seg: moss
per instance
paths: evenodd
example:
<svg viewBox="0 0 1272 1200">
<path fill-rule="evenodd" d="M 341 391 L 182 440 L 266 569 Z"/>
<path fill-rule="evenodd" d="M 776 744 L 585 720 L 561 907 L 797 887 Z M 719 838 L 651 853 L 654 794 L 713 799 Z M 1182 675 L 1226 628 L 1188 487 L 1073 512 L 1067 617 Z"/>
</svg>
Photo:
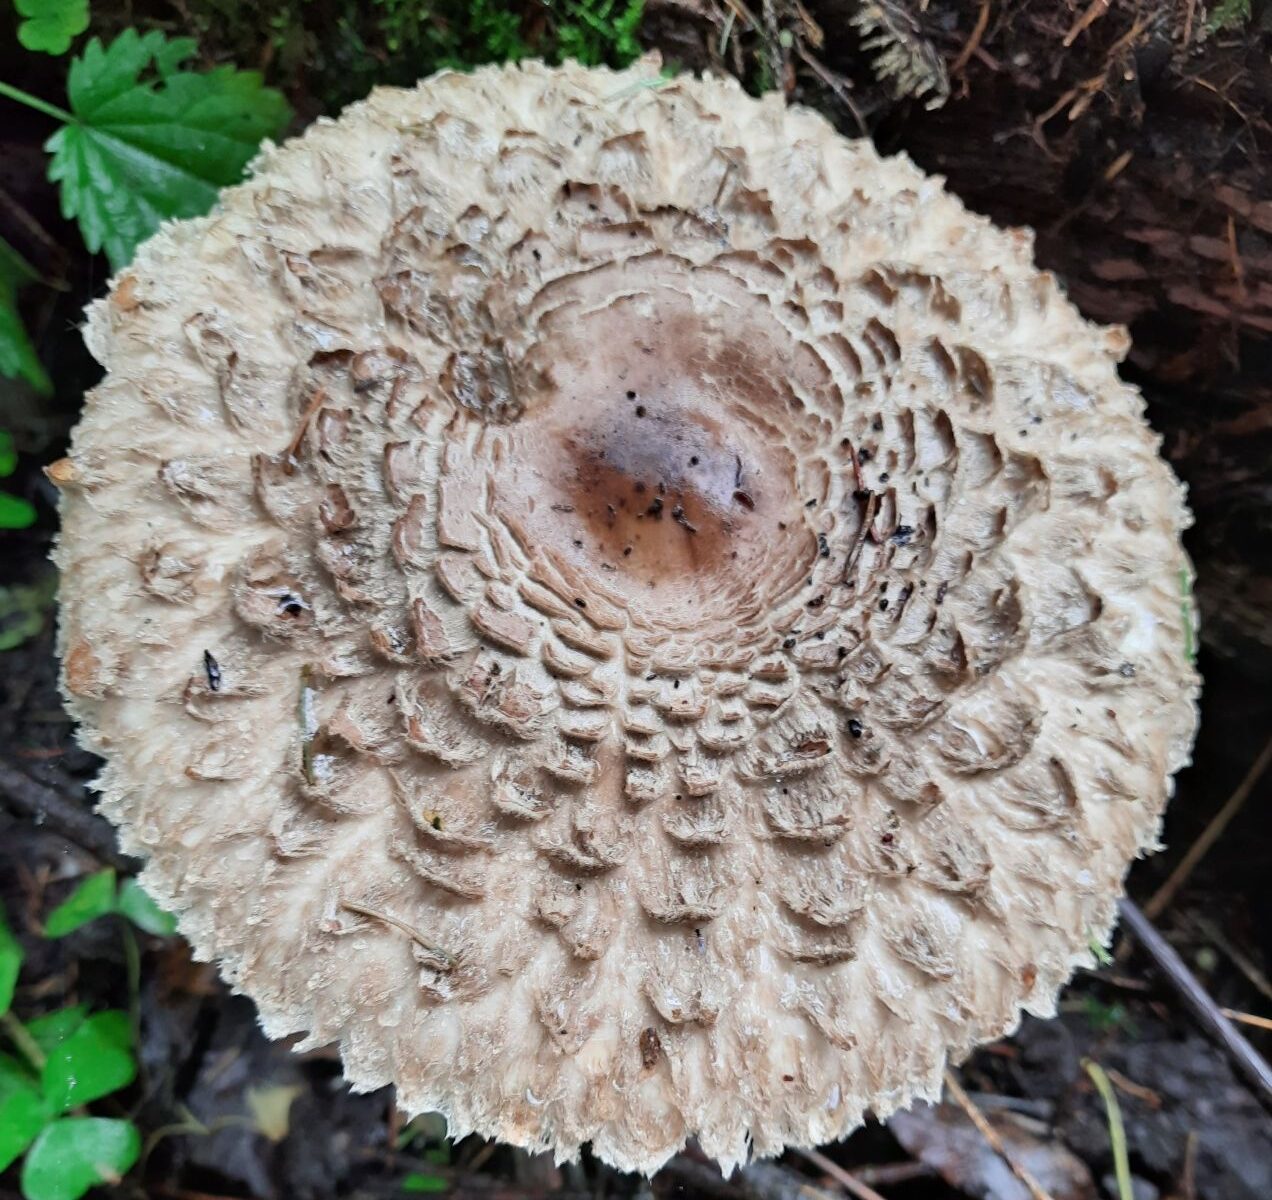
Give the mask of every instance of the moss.
<svg viewBox="0 0 1272 1200">
<path fill-rule="evenodd" d="M 539 56 L 554 64 L 572 58 L 586 65 L 625 66 L 641 53 L 638 32 L 645 0 L 265 0 L 190 0 L 187 10 L 202 47 L 216 58 L 261 65 L 283 88 L 310 96 L 318 109 L 332 111 L 365 94 L 374 83 L 404 85 L 443 67 L 462 68 Z"/>
</svg>

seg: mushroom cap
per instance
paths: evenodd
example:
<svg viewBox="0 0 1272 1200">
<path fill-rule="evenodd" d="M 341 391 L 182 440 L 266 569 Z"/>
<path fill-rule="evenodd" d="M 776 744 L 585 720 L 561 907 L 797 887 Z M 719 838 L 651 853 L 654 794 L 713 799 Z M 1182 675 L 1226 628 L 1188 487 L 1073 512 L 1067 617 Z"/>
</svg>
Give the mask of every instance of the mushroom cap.
<svg viewBox="0 0 1272 1200">
<path fill-rule="evenodd" d="M 994 228 L 911 164 L 838 136 L 821 117 L 717 79 L 661 81 L 649 59 L 625 72 L 531 65 L 433 76 L 412 90 L 384 89 L 263 156 L 210 217 L 167 224 L 89 312 L 87 341 L 107 371 L 76 431 L 63 499 L 61 640 L 65 691 L 87 744 L 105 756 L 101 806 L 196 950 L 257 1003 L 267 1033 L 338 1046 L 356 1089 L 394 1084 L 404 1110 L 444 1112 L 456 1137 L 472 1131 L 570 1158 L 584 1142 L 617 1168 L 653 1171 L 692 1136 L 723 1165 L 845 1135 L 863 1119 L 938 1093 L 944 1064 L 1054 1006 L 1057 989 L 1109 934 L 1127 863 L 1154 844 L 1163 807 L 1192 741 L 1196 690 L 1183 496 L 1117 367 L 1126 332 L 1087 324 L 1031 260 L 1031 235 Z"/>
</svg>

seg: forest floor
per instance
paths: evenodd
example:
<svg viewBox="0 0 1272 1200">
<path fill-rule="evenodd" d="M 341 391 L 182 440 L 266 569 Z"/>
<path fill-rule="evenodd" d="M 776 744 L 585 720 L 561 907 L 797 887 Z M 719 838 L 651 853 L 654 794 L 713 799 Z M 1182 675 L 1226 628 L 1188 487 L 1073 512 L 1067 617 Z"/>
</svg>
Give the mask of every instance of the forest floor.
<svg viewBox="0 0 1272 1200">
<path fill-rule="evenodd" d="M 1261 776 L 1272 749 L 1272 213 L 1271 48 L 1266 5 L 1224 30 L 1200 3 L 891 2 L 648 0 L 640 38 L 680 67 L 728 70 L 823 110 L 849 135 L 869 134 L 885 152 L 904 150 L 996 221 L 1038 229 L 1038 254 L 1090 317 L 1129 324 L 1136 346 L 1125 371 L 1144 391 L 1169 459 L 1189 485 L 1199 524 L 1189 535 L 1202 611 L 1202 724 L 1193 764 L 1181 774 L 1164 830 L 1165 852 L 1133 867 L 1127 891 L 1152 917 L 1214 1006 L 1231 1012 L 1256 1051 L 1272 1055 L 1272 1030 L 1243 1018 L 1272 1015 L 1272 773 Z M 1030 1193 L 955 1100 L 867 1127 L 817 1156 L 794 1152 L 726 1179 L 690 1148 L 650 1181 L 616 1174 L 590 1158 L 566 1167 L 473 1138 L 453 1144 L 427 1119 L 403 1127 L 388 1090 L 358 1097 L 343 1085 L 337 1058 L 265 1040 L 250 1002 L 234 995 L 174 937 L 142 936 L 135 983 L 116 921 L 96 921 L 57 941 L 40 936 L 43 920 L 82 878 L 107 865 L 129 872 L 87 789 L 98 764 L 77 746 L 56 690 L 47 554 L 56 526 L 54 495 L 40 468 L 57 457 L 94 369 L 79 340 L 76 315 L 107 274 L 59 215 L 40 149 L 47 124 L 0 116 L 0 230 L 57 286 L 31 300 L 28 321 L 57 389 L 42 400 L 0 384 L 0 428 L 11 429 L 23 454 L 5 489 L 35 503 L 40 517 L 28 531 L 0 533 L 0 644 L 19 643 L 0 655 L 0 901 L 27 955 L 14 1006 L 29 1015 L 76 1002 L 137 1013 L 140 1074 L 113 1102 L 139 1125 L 146 1143 L 141 1163 L 112 1194 L 177 1198 L 389 1196 L 424 1190 L 487 1197 L 696 1195 L 781 1200 L 829 1195 L 900 1200 L 1028 1200 Z M 1027 1019 L 1015 1035 L 980 1050 L 956 1072 L 964 1093 L 1053 1200 L 1118 1200 L 1109 1112 L 1083 1061 L 1096 1060 L 1114 1083 L 1137 1200 L 1268 1200 L 1272 1195 L 1272 1118 L 1259 1091 L 1201 1026 L 1156 958 L 1129 941 L 1104 967 L 1075 976 L 1053 1021 Z M 262 67 L 304 119 L 337 108 L 368 71 L 398 82 L 416 73 L 401 51 L 360 30 L 361 65 L 331 51 L 349 32 L 341 0 L 279 4 L 267 26 L 248 3 L 212 2 L 127 8 L 127 19 L 198 34 L 205 55 Z M 879 51 L 864 46 L 859 15 L 868 10 L 907 64 L 907 96 L 877 75 Z M 0 76 L 56 100 L 57 75 L 8 48 L 0 17 Z M 1224 810 L 1235 815 L 1163 905 L 1158 891 Z M 117 5 L 94 17 L 106 34 L 126 13 Z M 0 1197 L 17 1194 L 16 1172 L 0 1175 Z"/>
</svg>

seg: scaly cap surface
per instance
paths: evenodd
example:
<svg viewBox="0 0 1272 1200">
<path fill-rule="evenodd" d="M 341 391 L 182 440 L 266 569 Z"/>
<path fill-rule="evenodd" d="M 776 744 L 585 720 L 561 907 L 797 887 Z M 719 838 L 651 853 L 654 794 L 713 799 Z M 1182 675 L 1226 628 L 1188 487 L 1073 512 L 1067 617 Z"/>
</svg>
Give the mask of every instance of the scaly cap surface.
<svg viewBox="0 0 1272 1200">
<path fill-rule="evenodd" d="M 569 1157 L 586 1141 L 616 1167 L 653 1171 L 691 1135 L 723 1164 L 842 1136 L 863 1119 L 939 1091 L 943 1063 L 1053 1007 L 1057 989 L 1108 933 L 1128 861 L 1150 846 L 1195 723 L 1183 497 L 1116 366 L 1126 335 L 1086 324 L 1031 261 L 1029 235 L 992 228 L 909 163 L 842 139 L 819 117 L 717 80 L 660 82 L 649 61 L 621 73 L 533 65 L 435 76 L 412 90 L 384 90 L 263 157 L 209 218 L 167 225 L 91 311 L 87 339 L 106 369 L 73 440 L 61 544 L 64 686 L 87 743 L 106 757 L 101 803 L 196 950 L 257 1002 L 267 1032 L 338 1044 L 356 1088 L 394 1083 L 406 1111 L 441 1110 L 452 1126 Z"/>
</svg>

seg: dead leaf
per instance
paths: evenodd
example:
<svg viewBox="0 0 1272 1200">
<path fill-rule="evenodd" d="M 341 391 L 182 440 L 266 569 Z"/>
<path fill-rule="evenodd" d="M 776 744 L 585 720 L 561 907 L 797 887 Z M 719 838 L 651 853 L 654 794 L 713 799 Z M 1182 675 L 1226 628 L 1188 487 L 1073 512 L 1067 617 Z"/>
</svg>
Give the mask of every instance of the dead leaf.
<svg viewBox="0 0 1272 1200">
<path fill-rule="evenodd" d="M 961 1109 L 951 1105 L 916 1105 L 911 1111 L 894 1114 L 887 1126 L 908 1153 L 938 1172 L 947 1183 L 977 1200 L 1031 1200 L 1027 1189 L 1002 1157 L 990 1146 Z M 1030 1129 L 1020 1119 L 1005 1113 L 985 1114 L 1015 1160 L 1028 1170 L 1053 1200 L 1097 1200 L 1098 1193 L 1087 1166 L 1056 1139 L 1048 1139 L 1031 1130 L 1044 1128 L 1037 1122 L 1029 1122 Z"/>
<path fill-rule="evenodd" d="M 271 1142 L 280 1142 L 288 1135 L 290 1109 L 295 1099 L 304 1089 L 298 1086 L 278 1086 L 247 1089 L 246 1100 L 256 1129 Z"/>
</svg>

